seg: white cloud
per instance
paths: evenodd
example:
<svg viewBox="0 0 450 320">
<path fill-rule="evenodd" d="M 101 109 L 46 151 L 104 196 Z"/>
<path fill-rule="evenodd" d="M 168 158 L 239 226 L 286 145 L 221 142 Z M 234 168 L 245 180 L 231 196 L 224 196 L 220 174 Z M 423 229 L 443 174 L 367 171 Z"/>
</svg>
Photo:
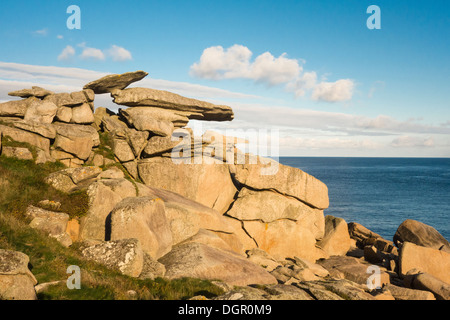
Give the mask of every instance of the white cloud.
<svg viewBox="0 0 450 320">
<path fill-rule="evenodd" d="M 420 147 L 418 148 L 427 147 L 434 147 L 435 145 L 433 137 L 425 137 L 427 138 L 419 137 L 413 137 L 406 135 L 402 136 L 394 139 L 390 144 L 390 146 L 397 148 L 409 148 L 413 147 L 415 148 Z"/>
<path fill-rule="evenodd" d="M 57 35 L 57 39 L 61 39 L 60 40 L 64 39 L 64 36 L 60 35 Z"/>
<path fill-rule="evenodd" d="M 102 50 L 96 48 L 84 47 L 82 54 L 80 56 L 81 59 L 86 60 L 92 59 L 93 60 L 105 60 L 105 55 L 102 51 Z"/>
<path fill-rule="evenodd" d="M 277 58 L 268 51 L 258 56 L 251 62 L 252 53 L 247 47 L 236 44 L 225 50 L 222 46 L 217 46 L 206 48 L 200 57 L 200 61 L 192 65 L 190 71 L 191 75 L 196 77 L 215 80 L 230 79 L 248 79 L 270 85 L 285 85 L 286 90 L 294 93 L 296 97 L 303 97 L 307 92 L 312 91 L 311 99 L 329 102 L 339 102 L 351 100 L 353 95 L 354 85 L 353 80 L 347 79 L 341 79 L 334 82 L 317 82 L 317 74 L 315 71 L 303 72 L 303 67 L 298 59 L 287 58 L 286 52 Z"/>
<path fill-rule="evenodd" d="M 112 45 L 112 47 L 111 48 L 107 50 L 108 55 L 112 57 L 113 61 L 121 61 L 132 60 L 132 57 L 131 52 L 122 47 L 120 47 L 116 45 Z"/>
<path fill-rule="evenodd" d="M 0 99 L 5 100 L 13 99 L 7 95 L 8 92 L 30 87 L 36 85 L 43 87 L 56 92 L 71 92 L 80 90 L 87 83 L 105 76 L 109 73 L 107 73 L 78 68 L 74 68 L 20 64 L 0 61 Z M 178 82 L 152 78 L 148 76 L 134 85 L 139 86 L 169 91 L 189 97 L 208 100 L 215 99 L 238 99 L 261 98 L 256 96 L 244 94 L 207 86 L 183 82 Z M 104 98 L 105 100 L 104 106 L 118 108 L 113 103 L 109 95 L 99 95 L 95 99 Z"/>
<path fill-rule="evenodd" d="M 285 53 L 276 59 L 271 53 L 267 52 L 260 55 L 252 62 L 250 60 L 252 56 L 252 52 L 246 47 L 241 45 L 234 45 L 226 50 L 220 46 L 211 47 L 204 50 L 198 63 L 194 63 L 191 67 L 191 75 L 202 78 L 218 80 L 223 79 L 234 79 L 239 78 L 248 79 L 273 85 L 289 82 L 297 77 L 300 73 L 302 69 L 297 59 L 288 59 Z"/>
<path fill-rule="evenodd" d="M 39 30 L 33 31 L 33 34 L 40 36 L 47 36 L 48 32 L 48 28 L 44 28 Z"/>
<path fill-rule="evenodd" d="M 66 61 L 71 59 L 75 54 L 75 50 L 72 46 L 68 45 L 63 49 L 63 50 L 59 56 L 57 57 L 58 61 Z"/>
<path fill-rule="evenodd" d="M 313 89 L 316 84 L 317 80 L 317 76 L 316 72 L 312 71 L 313 72 L 305 72 L 294 81 L 289 82 L 286 86 L 286 90 L 294 92 L 295 96 L 298 97 L 303 97 L 306 93 L 308 91 L 312 89 Z"/>
<path fill-rule="evenodd" d="M 318 100 L 330 102 L 338 102 L 351 100 L 353 94 L 354 86 L 354 82 L 349 79 L 342 79 L 335 82 L 322 82 L 314 86 L 312 94 L 312 100 Z"/>
</svg>

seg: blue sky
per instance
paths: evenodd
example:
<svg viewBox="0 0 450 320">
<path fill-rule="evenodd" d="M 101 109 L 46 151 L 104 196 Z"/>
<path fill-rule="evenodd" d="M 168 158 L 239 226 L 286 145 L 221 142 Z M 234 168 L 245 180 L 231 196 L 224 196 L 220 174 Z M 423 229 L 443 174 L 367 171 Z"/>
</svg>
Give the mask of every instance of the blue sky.
<svg viewBox="0 0 450 320">
<path fill-rule="evenodd" d="M 0 7 L 0 81 L 0 100 L 7 100 L 6 90 L 25 84 L 39 84 L 55 90 L 74 89 L 102 74 L 142 70 L 150 72 L 146 80 L 136 85 L 168 90 L 214 102 L 228 104 L 235 110 L 236 116 L 232 124 L 207 124 L 223 130 L 229 128 L 275 128 L 280 130 L 280 146 L 282 155 L 328 156 L 450 156 L 450 2 L 445 0 L 419 1 L 344 0 L 340 1 L 139 1 L 135 0 L 123 1 L 16 1 L 2 0 Z M 367 7 L 374 4 L 381 8 L 381 30 L 370 30 L 366 27 Z M 66 8 L 73 3 L 81 8 L 81 30 L 68 30 Z M 108 104 L 109 97 L 101 96 L 98 103 Z M 57 71 L 65 75 L 58 84 Z"/>
</svg>

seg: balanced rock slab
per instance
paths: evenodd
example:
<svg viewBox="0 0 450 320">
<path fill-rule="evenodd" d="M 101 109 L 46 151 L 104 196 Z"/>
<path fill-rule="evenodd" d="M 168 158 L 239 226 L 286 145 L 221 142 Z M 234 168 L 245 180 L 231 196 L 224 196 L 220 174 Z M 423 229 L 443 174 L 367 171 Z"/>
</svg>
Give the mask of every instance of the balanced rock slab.
<svg viewBox="0 0 450 320">
<path fill-rule="evenodd" d="M 234 119 L 234 114 L 231 108 L 227 106 L 218 105 L 194 99 L 188 98 L 169 92 L 160 90 L 145 88 L 131 88 L 123 90 L 114 90 L 111 94 L 116 104 L 134 107 L 143 106 L 156 107 L 164 109 L 174 110 L 186 112 L 189 119 L 205 120 L 210 121 L 230 121 Z"/>
<path fill-rule="evenodd" d="M 109 93 L 114 90 L 117 89 L 121 90 L 124 89 L 133 83 L 141 80 L 146 77 L 149 73 L 142 71 L 136 71 L 134 72 L 129 72 L 122 74 L 116 74 L 108 75 L 97 80 L 91 82 L 85 85 L 82 89 L 89 89 L 93 90 L 95 94 L 100 94 Z"/>
<path fill-rule="evenodd" d="M 198 243 L 186 243 L 175 246 L 168 254 L 158 260 L 166 267 L 166 272 L 165 276 L 170 279 L 189 277 L 213 280 L 221 280 L 232 285 L 244 286 L 252 284 L 277 284 L 276 279 L 261 267 L 234 253 L 210 247 L 204 244 Z"/>
</svg>

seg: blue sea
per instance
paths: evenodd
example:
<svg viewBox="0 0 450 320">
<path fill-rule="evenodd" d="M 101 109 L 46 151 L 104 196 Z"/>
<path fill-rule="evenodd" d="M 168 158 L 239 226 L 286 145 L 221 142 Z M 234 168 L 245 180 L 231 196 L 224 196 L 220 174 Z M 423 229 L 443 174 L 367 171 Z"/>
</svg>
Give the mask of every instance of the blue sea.
<svg viewBox="0 0 450 320">
<path fill-rule="evenodd" d="M 325 210 L 325 215 L 331 215 L 343 218 L 348 222 L 357 222 L 391 241 L 399 225 L 406 219 L 414 219 L 434 227 L 448 240 L 450 240 L 450 158 L 345 158 L 323 157 L 280 157 L 279 162 L 286 165 L 298 168 L 314 176 L 325 183 L 329 188 L 330 207 Z"/>
</svg>

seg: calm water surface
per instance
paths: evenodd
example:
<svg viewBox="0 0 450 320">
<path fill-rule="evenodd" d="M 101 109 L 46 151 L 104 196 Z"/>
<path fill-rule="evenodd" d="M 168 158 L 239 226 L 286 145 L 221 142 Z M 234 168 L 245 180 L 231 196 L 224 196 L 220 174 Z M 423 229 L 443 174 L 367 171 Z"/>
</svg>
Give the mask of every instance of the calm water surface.
<svg viewBox="0 0 450 320">
<path fill-rule="evenodd" d="M 278 161 L 285 165 L 299 168 L 321 180 L 329 187 L 330 208 L 325 210 L 325 214 L 343 218 L 348 222 L 358 222 L 387 239 L 391 240 L 398 226 L 406 219 L 414 219 L 432 226 L 438 230 L 446 239 L 450 241 L 450 158 L 358 158 L 282 157 Z"/>
</svg>

